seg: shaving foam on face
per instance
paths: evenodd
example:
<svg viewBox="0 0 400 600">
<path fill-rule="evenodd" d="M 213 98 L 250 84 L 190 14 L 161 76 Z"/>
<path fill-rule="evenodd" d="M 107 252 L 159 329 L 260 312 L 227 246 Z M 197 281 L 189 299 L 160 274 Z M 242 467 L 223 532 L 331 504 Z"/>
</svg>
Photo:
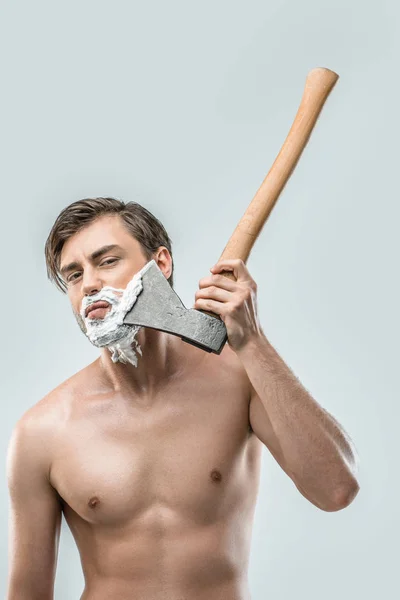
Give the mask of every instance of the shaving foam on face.
<svg viewBox="0 0 400 600">
<path fill-rule="evenodd" d="M 83 297 L 80 314 L 86 328 L 85 334 L 95 347 L 107 347 L 111 353 L 113 362 L 119 361 L 124 363 L 129 362 L 137 368 L 137 358 L 136 351 L 142 356 L 142 351 L 135 337 L 141 328 L 140 326 L 123 324 L 123 320 L 125 316 L 135 303 L 143 288 L 142 281 L 142 276 L 148 269 L 153 261 L 153 259 L 131 278 L 125 289 L 114 288 L 110 286 L 105 286 L 95 295 Z M 88 306 L 99 301 L 107 301 L 111 307 L 103 318 L 90 318 L 85 316 L 85 312 Z"/>
</svg>

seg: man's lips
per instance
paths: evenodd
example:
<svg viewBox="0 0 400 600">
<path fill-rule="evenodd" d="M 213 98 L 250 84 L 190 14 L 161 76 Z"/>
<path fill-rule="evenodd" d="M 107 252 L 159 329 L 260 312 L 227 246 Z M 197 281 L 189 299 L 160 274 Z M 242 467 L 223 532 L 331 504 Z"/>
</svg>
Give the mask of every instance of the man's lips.
<svg viewBox="0 0 400 600">
<path fill-rule="evenodd" d="M 88 317 L 90 314 L 90 318 L 96 318 L 104 316 L 105 312 L 104 308 L 105 309 L 106 309 L 110 307 L 109 303 L 105 301 L 97 301 L 87 307 L 85 313 L 85 317 Z"/>
</svg>

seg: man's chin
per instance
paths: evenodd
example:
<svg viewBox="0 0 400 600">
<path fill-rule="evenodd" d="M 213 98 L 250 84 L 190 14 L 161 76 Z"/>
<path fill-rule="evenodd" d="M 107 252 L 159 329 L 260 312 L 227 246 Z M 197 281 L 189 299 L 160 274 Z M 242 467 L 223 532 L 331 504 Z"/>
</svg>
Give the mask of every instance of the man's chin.
<svg viewBox="0 0 400 600">
<path fill-rule="evenodd" d="M 108 314 L 107 314 L 102 318 L 90 319 L 88 318 L 84 319 L 81 314 L 73 311 L 74 316 L 81 330 L 93 345 L 100 348 L 119 344 L 126 346 L 134 343 L 136 336 L 142 328 L 141 326 L 135 326 L 123 324 L 118 324 L 110 330 L 107 318 Z"/>
<path fill-rule="evenodd" d="M 94 328 L 90 328 L 86 334 L 91 343 L 97 347 L 104 347 L 117 344 L 121 344 L 128 345 L 132 343 L 138 331 L 137 328 L 123 324 L 115 328 L 114 330 L 103 332 L 98 331 Z"/>
</svg>

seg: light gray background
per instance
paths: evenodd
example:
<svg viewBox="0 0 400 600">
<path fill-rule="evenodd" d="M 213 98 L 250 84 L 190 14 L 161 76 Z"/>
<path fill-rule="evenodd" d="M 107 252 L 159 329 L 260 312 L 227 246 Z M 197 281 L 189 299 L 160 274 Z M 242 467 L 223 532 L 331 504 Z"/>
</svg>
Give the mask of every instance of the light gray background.
<svg viewBox="0 0 400 600">
<path fill-rule="evenodd" d="M 398 424 L 399 256 L 398 209 L 399 3 L 387 1 L 217 1 L 34 1 L 1 2 L 1 131 L 2 315 L 1 379 L 0 596 L 4 596 L 7 568 L 8 495 L 4 469 L 8 441 L 15 422 L 31 405 L 98 355 L 76 326 L 67 299 L 46 280 L 43 246 L 48 233 L 62 207 L 85 196 L 110 195 L 142 203 L 161 219 L 173 239 L 177 291 L 186 305 L 192 305 L 199 278 L 207 275 L 275 158 L 289 130 L 301 98 L 307 73 L 316 66 L 329 67 L 340 75 L 305 152 L 254 247 L 247 266 L 259 286 L 259 315 L 266 335 L 317 401 L 337 418 L 353 438 L 361 458 L 360 493 L 348 509 L 328 514 L 310 504 L 264 448 L 261 486 L 256 511 L 249 575 L 252 600 L 335 600 L 395 598 L 398 592 Z M 79 556 L 70 533 L 63 522 L 56 581 L 56 600 L 76 600 L 84 589 Z"/>
</svg>

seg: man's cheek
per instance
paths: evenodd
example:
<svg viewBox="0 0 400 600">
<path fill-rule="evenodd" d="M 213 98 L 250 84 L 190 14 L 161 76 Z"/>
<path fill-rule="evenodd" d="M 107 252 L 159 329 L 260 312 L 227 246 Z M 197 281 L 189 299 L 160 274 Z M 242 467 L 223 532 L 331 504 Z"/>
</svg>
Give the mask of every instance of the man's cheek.
<svg viewBox="0 0 400 600">
<path fill-rule="evenodd" d="M 76 312 L 73 309 L 73 313 L 78 324 L 82 332 L 86 335 L 87 333 L 87 331 L 84 320 L 83 319 L 80 314 Z"/>
</svg>

